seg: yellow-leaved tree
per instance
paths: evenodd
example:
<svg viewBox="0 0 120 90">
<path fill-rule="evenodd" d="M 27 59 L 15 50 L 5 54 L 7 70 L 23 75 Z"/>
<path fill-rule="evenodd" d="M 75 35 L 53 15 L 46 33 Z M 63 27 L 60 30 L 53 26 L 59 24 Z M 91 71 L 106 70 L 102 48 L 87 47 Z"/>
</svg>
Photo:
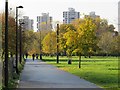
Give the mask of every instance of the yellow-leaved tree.
<svg viewBox="0 0 120 90">
<path fill-rule="evenodd" d="M 56 32 L 51 32 L 47 34 L 44 38 L 42 42 L 43 47 L 42 45 L 43 52 L 47 54 L 51 54 L 51 55 L 56 53 L 56 48 L 57 44 L 56 39 Z"/>
<path fill-rule="evenodd" d="M 74 52 L 77 52 L 79 56 L 79 69 L 81 66 L 81 56 L 82 54 L 86 55 L 90 55 L 91 52 L 95 50 L 97 42 L 96 41 L 96 33 L 95 35 L 96 26 L 93 21 L 92 18 L 88 18 L 90 17 L 86 18 L 83 18 L 85 19 L 81 21 L 77 28 L 77 35 L 78 33 L 77 37 L 78 35 L 77 39 L 76 48 Z"/>
<path fill-rule="evenodd" d="M 70 49 L 70 47 L 68 47 L 69 41 L 72 39 L 67 37 L 71 36 L 75 36 L 71 34 L 75 32 L 73 31 L 76 31 L 75 27 L 71 24 L 62 24 L 60 25 L 59 34 L 59 45 L 60 49 L 59 47 L 61 53 L 64 55 L 66 55 L 66 51 L 67 53 L 67 55 L 70 56 L 71 51 L 67 49 Z M 68 39 L 69 39 L 69 40 L 68 41 Z M 72 49 L 72 48 L 71 47 L 71 49 Z M 70 51 L 70 52 L 69 53 L 69 51 Z"/>
<path fill-rule="evenodd" d="M 87 55 L 91 55 L 89 54 L 93 52 L 96 45 L 96 38 L 95 34 L 96 26 L 91 18 L 87 17 L 89 18 L 87 18 L 76 20 L 76 23 L 75 20 L 73 24 L 76 29 L 77 30 L 72 30 L 68 29 L 68 30 L 64 35 L 65 39 L 66 37 L 66 42 L 67 50 L 70 54 L 75 53 L 79 56 L 79 69 L 81 66 L 81 58 L 82 54 Z M 76 24 L 77 22 L 77 26 Z"/>
</svg>

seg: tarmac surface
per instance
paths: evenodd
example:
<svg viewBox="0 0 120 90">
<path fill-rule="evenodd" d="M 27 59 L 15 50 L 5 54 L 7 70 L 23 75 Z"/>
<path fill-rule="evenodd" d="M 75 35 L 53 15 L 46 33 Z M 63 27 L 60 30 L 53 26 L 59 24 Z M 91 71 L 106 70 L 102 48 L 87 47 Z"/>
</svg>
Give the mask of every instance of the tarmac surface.
<svg viewBox="0 0 120 90">
<path fill-rule="evenodd" d="M 63 89 L 67 88 L 81 88 L 91 90 L 95 89 L 98 90 L 104 90 L 102 89 L 98 86 L 85 80 L 80 78 L 80 77 L 74 75 L 58 69 L 57 67 L 47 64 L 47 63 L 40 60 L 36 60 L 34 61 L 31 59 L 27 59 L 26 62 L 24 69 L 22 72 L 20 79 L 19 85 L 18 88 L 65 88 Z M 82 89 L 78 89 L 80 90 Z"/>
</svg>

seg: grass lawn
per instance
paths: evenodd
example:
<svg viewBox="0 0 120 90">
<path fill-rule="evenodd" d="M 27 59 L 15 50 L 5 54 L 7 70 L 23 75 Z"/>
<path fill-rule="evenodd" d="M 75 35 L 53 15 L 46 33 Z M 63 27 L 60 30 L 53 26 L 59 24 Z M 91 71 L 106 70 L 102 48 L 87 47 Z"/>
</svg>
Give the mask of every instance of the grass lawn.
<svg viewBox="0 0 120 90">
<path fill-rule="evenodd" d="M 74 56 L 72 59 L 72 63 L 73 64 L 69 65 L 67 63 L 68 58 L 66 57 L 60 57 L 60 63 L 58 64 L 56 64 L 56 57 L 43 57 L 43 60 L 50 64 L 57 66 L 59 69 L 63 70 L 78 76 L 81 78 L 83 78 L 100 86 L 100 87 L 107 88 L 105 89 L 110 88 L 116 88 L 113 90 L 117 90 L 116 87 L 118 87 L 118 57 L 108 57 L 94 56 L 90 58 L 86 58 L 82 57 L 82 65 L 80 69 L 78 67 L 78 57 Z"/>
</svg>

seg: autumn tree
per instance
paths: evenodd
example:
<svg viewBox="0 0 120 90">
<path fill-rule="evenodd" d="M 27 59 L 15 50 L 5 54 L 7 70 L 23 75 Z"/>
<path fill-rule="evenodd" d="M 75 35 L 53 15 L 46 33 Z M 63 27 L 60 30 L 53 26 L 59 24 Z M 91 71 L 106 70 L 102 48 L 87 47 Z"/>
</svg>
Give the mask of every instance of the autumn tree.
<svg viewBox="0 0 120 90">
<path fill-rule="evenodd" d="M 48 33 L 44 38 L 42 42 L 43 47 L 42 48 L 44 53 L 49 54 L 55 54 L 56 52 L 56 44 L 57 46 L 56 37 L 56 32 L 51 31 L 53 32 Z"/>
<path fill-rule="evenodd" d="M 72 32 L 70 31 L 75 31 L 76 30 L 74 26 L 71 24 L 61 24 L 60 26 L 59 33 L 59 37 L 60 41 L 59 39 L 60 52 L 62 52 L 65 56 L 66 52 L 67 51 L 67 54 L 70 55 L 70 54 L 67 50 L 68 49 L 69 47 L 68 48 L 66 43 L 68 38 L 67 39 L 67 34 L 70 34 Z"/>
<path fill-rule="evenodd" d="M 2 15 L 0 13 L 0 59 L 1 59 L 2 53 Z M 1 60 L 0 61 L 1 63 Z"/>
<path fill-rule="evenodd" d="M 119 39 L 120 41 L 120 36 L 113 36 L 115 35 L 111 32 L 106 32 L 102 34 L 99 40 L 98 45 L 101 50 L 99 51 L 102 52 L 104 54 L 108 55 L 112 54 L 116 54 L 116 56 L 119 52 L 120 54 L 119 49 L 119 47 L 118 47 L 120 44 Z"/>
<path fill-rule="evenodd" d="M 109 25 L 107 20 L 105 19 L 101 19 L 99 16 L 98 18 L 94 18 L 93 21 L 94 22 L 96 26 L 96 30 L 95 30 L 97 37 L 101 36 L 102 33 L 107 32 L 114 32 L 115 27 L 113 26 L 115 25 L 111 24 Z"/>
<path fill-rule="evenodd" d="M 11 54 L 15 54 L 16 50 L 15 51 L 16 43 L 16 26 L 14 17 L 10 16 L 8 18 L 9 27 L 8 25 L 8 50 Z M 2 20 L 2 44 L 3 50 L 4 52 L 5 40 L 5 34 L 4 36 L 5 32 L 5 27 L 4 29 L 5 25 L 5 17 L 3 12 L 1 15 L 0 13 L 1 16 L 0 17 L 2 17 L 1 22 Z"/>
<path fill-rule="evenodd" d="M 90 53 L 91 53 L 95 50 L 96 44 L 96 38 L 95 34 L 96 26 L 91 18 L 87 18 L 83 19 L 75 20 L 78 21 L 73 23 L 73 24 L 68 25 L 64 25 L 63 29 L 59 29 L 62 30 L 59 32 L 63 33 L 60 35 L 63 35 L 59 38 L 61 38 L 61 42 L 63 43 L 60 43 L 63 48 L 64 46 L 66 50 L 68 55 L 70 56 L 74 53 L 78 53 L 76 54 L 79 55 L 79 63 L 81 63 L 81 55 L 83 54 L 86 55 L 90 55 Z M 81 67 L 81 64 L 80 65 L 79 67 Z M 65 32 L 64 30 L 65 28 Z"/>
<path fill-rule="evenodd" d="M 119 48 L 120 44 L 120 35 L 116 36 L 114 36 L 112 42 L 112 43 L 111 47 L 112 45 L 111 50 L 111 54 L 114 55 L 119 56 L 120 54 L 120 46 Z"/>
<path fill-rule="evenodd" d="M 39 25 L 38 23 L 38 27 L 40 27 L 40 30 L 45 31 L 51 31 L 52 27 L 52 25 L 50 21 L 48 19 L 48 21 L 40 23 Z"/>
<path fill-rule="evenodd" d="M 37 52 L 36 49 L 36 48 L 38 44 L 37 40 L 36 42 L 37 38 L 35 37 L 37 37 L 34 31 L 30 30 L 26 31 L 24 31 L 22 37 L 23 35 L 22 39 L 23 37 L 23 53 L 29 52 L 27 53 L 32 54 Z"/>
<path fill-rule="evenodd" d="M 79 25 L 78 24 L 77 32 L 78 36 L 77 34 L 77 40 L 75 45 L 74 46 L 76 47 L 74 52 L 78 53 L 79 57 L 79 64 L 80 62 L 79 67 L 80 69 L 81 65 L 81 56 L 82 54 L 87 55 L 88 55 L 92 52 L 93 52 L 96 45 L 96 38 L 95 33 L 96 25 L 94 24 L 92 19 L 90 18 L 85 18 L 85 19 L 81 21 Z"/>
</svg>

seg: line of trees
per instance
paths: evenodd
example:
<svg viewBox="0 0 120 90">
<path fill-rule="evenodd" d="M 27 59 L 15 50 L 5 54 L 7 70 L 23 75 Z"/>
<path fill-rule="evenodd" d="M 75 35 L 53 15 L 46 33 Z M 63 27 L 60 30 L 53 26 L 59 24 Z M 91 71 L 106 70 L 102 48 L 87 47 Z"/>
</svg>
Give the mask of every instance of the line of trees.
<svg viewBox="0 0 120 90">
<path fill-rule="evenodd" d="M 109 25 L 106 19 L 96 18 L 86 17 L 82 19 L 78 19 L 74 20 L 71 24 L 62 24 L 60 25 L 59 34 L 59 45 L 60 55 L 66 55 L 69 57 L 71 57 L 73 55 L 77 55 L 81 56 L 82 55 L 88 56 L 90 57 L 92 55 L 116 55 L 120 54 L 120 48 L 118 47 L 120 44 L 120 37 L 117 32 L 114 31 L 114 28 L 115 29 L 113 25 Z M 42 53 L 44 54 L 51 55 L 55 55 L 57 50 L 56 49 L 57 44 L 56 39 L 56 30 L 52 31 L 53 30 L 42 30 L 40 35 L 40 32 L 35 32 L 32 30 L 24 30 L 26 31 L 22 32 L 22 41 L 23 41 L 22 45 L 23 53 L 24 53 L 28 52 L 29 54 L 38 53 L 39 55 L 40 51 L 40 38 L 41 36 L 42 48 Z M 16 31 L 15 18 L 11 16 L 9 16 L 9 52 L 13 54 L 17 53 L 16 52 L 15 50 L 16 44 L 16 38 L 15 40 L 16 35 Z M 1 13 L 0 16 L 0 22 L 2 22 L 2 40 L 3 52 L 4 50 L 4 14 Z"/>
<path fill-rule="evenodd" d="M 81 56 L 82 55 L 91 57 L 89 56 L 93 55 L 118 55 L 120 52 L 119 48 L 118 48 L 120 37 L 116 31 L 113 30 L 115 29 L 114 27 L 111 23 L 111 25 L 108 24 L 107 20 L 99 18 L 96 18 L 86 17 L 82 19 L 78 19 L 74 21 L 70 24 L 61 24 L 60 26 L 59 35 L 60 43 L 59 41 L 60 51 L 60 55 L 66 55 L 70 57 L 73 55 L 77 55 Z M 42 42 L 43 47 L 42 48 L 44 53 L 53 54 L 57 53 L 56 52 L 56 31 L 51 31 L 53 32 L 48 33 L 45 37 Z"/>
<path fill-rule="evenodd" d="M 108 55 L 112 55 L 116 56 L 120 55 L 120 47 L 119 49 L 120 43 L 120 35 L 117 34 L 119 33 L 113 30 L 115 29 L 113 25 L 109 25 L 106 19 L 97 18 L 85 17 L 82 19 L 78 19 L 74 20 L 71 24 L 61 24 L 59 28 L 59 44 L 58 42 L 59 48 L 59 55 L 66 56 L 71 60 L 72 56 L 74 55 L 79 56 L 79 69 L 81 66 L 81 56 L 89 57 L 89 58 L 93 55 L 101 55 L 103 56 Z M 57 54 L 57 32 L 55 29 L 54 31 L 50 29 L 47 28 L 47 30 L 43 30 L 39 32 L 35 32 L 32 30 L 24 30 L 22 33 L 22 48 L 23 54 L 27 53 L 30 55 L 35 54 L 39 54 L 42 52 L 43 55 L 48 55 L 52 56 Z M 15 55 L 16 51 L 16 31 L 15 18 L 11 16 L 9 16 L 9 32 L 8 36 L 9 38 L 8 42 L 9 50 L 8 50 L 10 54 Z M 4 53 L 4 32 L 5 34 L 4 25 L 5 25 L 4 14 L 0 14 L 0 22 L 2 22 L 2 50 Z M 40 50 L 41 48 L 42 46 L 42 50 Z M 45 25 L 42 26 L 45 27 Z"/>
</svg>

